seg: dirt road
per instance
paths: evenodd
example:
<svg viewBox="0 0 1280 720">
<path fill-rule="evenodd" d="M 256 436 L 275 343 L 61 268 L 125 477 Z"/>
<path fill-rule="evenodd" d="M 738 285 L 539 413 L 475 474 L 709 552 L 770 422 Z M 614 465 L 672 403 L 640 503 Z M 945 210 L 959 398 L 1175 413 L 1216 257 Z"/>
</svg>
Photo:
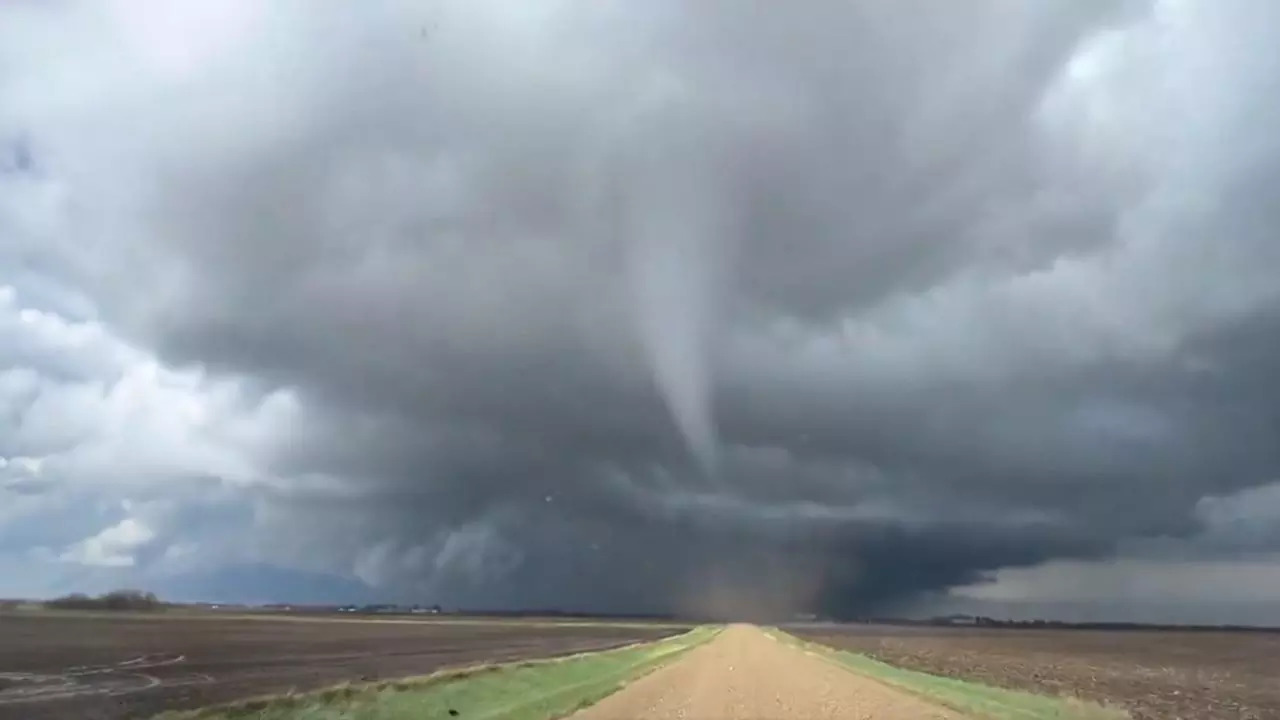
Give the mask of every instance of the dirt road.
<svg viewBox="0 0 1280 720">
<path fill-rule="evenodd" d="M 572 716 L 572 720 L 761 720 L 771 719 L 812 720 L 835 718 L 854 720 L 963 720 L 961 715 L 867 679 L 787 644 L 772 639 L 758 628 L 737 624 L 673 664 L 648 675 L 601 702 Z"/>
</svg>

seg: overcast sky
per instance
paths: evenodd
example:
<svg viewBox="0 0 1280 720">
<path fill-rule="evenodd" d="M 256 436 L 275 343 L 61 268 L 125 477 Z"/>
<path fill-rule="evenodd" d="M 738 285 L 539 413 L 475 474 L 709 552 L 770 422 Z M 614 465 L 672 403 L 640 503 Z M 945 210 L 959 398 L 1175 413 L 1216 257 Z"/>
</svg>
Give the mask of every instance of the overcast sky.
<svg viewBox="0 0 1280 720">
<path fill-rule="evenodd" d="M 423 0 L 138 2 L 17 0 L 0 5 L 0 596 L 30 596 L 131 584 L 177 593 L 190 578 L 280 576 L 279 600 L 315 599 L 317 577 L 403 601 L 615 610 L 880 612 L 975 607 L 1010 614 L 1045 612 L 1280 623 L 1280 63 L 1280 4 L 1272 0 L 1054 1 Z"/>
</svg>

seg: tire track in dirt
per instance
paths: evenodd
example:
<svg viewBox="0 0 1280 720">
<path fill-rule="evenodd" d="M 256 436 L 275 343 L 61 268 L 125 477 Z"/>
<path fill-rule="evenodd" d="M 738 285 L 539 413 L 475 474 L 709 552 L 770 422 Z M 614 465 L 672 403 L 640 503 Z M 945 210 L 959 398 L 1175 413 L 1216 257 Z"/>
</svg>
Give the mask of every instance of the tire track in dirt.
<svg viewBox="0 0 1280 720">
<path fill-rule="evenodd" d="M 757 627 L 736 624 L 676 662 L 642 678 L 595 705 L 571 716 L 571 720 L 758 720 L 777 718 L 800 720 L 848 719 L 853 720 L 964 720 L 964 716 L 876 682 L 769 637 Z"/>
<path fill-rule="evenodd" d="M 110 665 L 69 667 L 58 673 L 0 672 L 0 705 L 61 700 L 90 695 L 116 696 L 158 688 L 214 682 L 208 674 L 196 673 L 160 678 L 146 671 L 183 664 L 186 659 L 184 655 L 167 654 L 141 656 Z"/>
<path fill-rule="evenodd" d="M 269 694 L 311 691 L 347 682 L 368 682 L 429 674 L 444 668 L 483 663 L 516 661 L 602 649 L 672 635 L 683 627 L 670 624 L 553 623 L 515 619 L 448 618 L 442 621 L 290 616 L 223 617 L 217 613 L 106 614 L 92 615 L 52 612 L 0 613 L 0 720 L 121 720 L 151 716 L 166 710 L 187 710 Z"/>
</svg>

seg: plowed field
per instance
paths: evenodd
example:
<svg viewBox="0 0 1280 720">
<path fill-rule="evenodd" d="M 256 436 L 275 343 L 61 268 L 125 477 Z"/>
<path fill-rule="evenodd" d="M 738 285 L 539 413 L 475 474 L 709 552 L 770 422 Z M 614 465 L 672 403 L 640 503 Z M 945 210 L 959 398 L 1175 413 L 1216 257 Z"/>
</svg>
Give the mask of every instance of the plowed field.
<svg viewBox="0 0 1280 720">
<path fill-rule="evenodd" d="M 1137 720 L 1280 720 L 1280 633 L 1255 632 L 1042 630 L 965 628 L 961 629 L 855 625 L 788 628 L 791 633 L 841 649 L 856 651 L 898 666 L 1009 688 L 1090 699 L 1126 709 Z"/>
<path fill-rule="evenodd" d="M 0 615 L 0 720 L 118 720 L 147 717 L 164 710 L 190 708 L 264 694 L 317 688 L 338 683 L 426 674 L 444 667 L 543 657 L 621 645 L 676 633 L 680 628 L 631 624 L 622 625 L 504 621 L 459 623 L 435 620 L 319 620 L 198 617 L 79 616 L 51 613 Z"/>
</svg>

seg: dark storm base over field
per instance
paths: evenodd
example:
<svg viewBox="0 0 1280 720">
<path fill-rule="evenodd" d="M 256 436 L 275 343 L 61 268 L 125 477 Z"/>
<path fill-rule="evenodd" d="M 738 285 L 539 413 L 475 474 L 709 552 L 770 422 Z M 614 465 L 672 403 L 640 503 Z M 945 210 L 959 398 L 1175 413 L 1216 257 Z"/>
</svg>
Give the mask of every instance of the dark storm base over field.
<svg viewBox="0 0 1280 720">
<path fill-rule="evenodd" d="M 838 648 L 862 653 L 897 666 L 1009 688 L 1054 695 L 1075 696 L 1124 708 L 1136 720 L 1171 720 L 1189 718 L 1200 720 L 1270 720 L 1280 718 L 1280 631 L 1229 632 L 1160 630 L 1115 631 L 916 627 L 869 625 L 813 625 L 786 628 L 795 635 Z"/>
<path fill-rule="evenodd" d="M 0 720 L 118 720 L 149 717 L 164 710 L 193 708 L 265 694 L 309 690 L 349 681 L 369 681 L 427 674 L 443 668 L 549 656 L 622 645 L 678 632 L 678 626 L 632 624 L 539 623 L 526 621 L 456 622 L 433 620 L 346 620 L 287 617 L 115 617 L 35 613 L 0 616 Z"/>
<path fill-rule="evenodd" d="M 230 0 L 156 2 L 0 2 L 0 595 L 40 597 L 73 588 L 147 587 L 169 597 L 344 602 L 362 595 L 459 607 L 535 605 L 658 612 L 717 611 L 745 595 L 760 607 L 844 617 L 977 597 L 1035 603 L 1187 607 L 1186 622 L 1270 603 L 1256 622 L 1280 623 L 1280 446 L 1275 442 L 1280 405 L 1280 203 L 1280 76 L 1271 55 L 1280 40 L 1280 2 L 1206 0 L 919 0 L 282 3 Z"/>
</svg>

